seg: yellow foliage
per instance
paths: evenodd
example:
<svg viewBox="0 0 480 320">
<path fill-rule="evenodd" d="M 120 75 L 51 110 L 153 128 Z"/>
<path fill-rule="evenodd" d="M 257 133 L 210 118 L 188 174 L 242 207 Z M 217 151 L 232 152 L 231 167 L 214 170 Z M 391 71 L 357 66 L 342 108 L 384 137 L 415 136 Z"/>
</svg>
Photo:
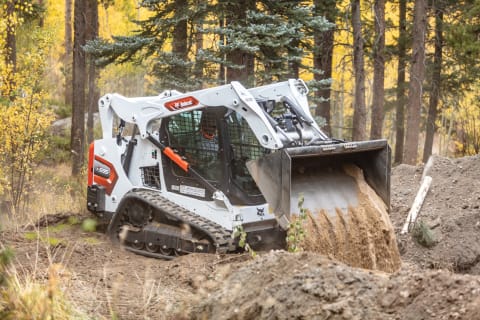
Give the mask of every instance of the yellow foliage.
<svg viewBox="0 0 480 320">
<path fill-rule="evenodd" d="M 0 180 L 0 186 L 4 186 L 4 192 L 14 208 L 18 207 L 23 197 L 32 172 L 32 168 L 37 160 L 40 151 L 46 147 L 45 135 L 53 118 L 53 113 L 45 106 L 45 98 L 46 94 L 42 89 L 42 84 L 45 65 L 44 61 L 49 43 L 46 37 L 41 34 L 33 32 L 32 37 L 36 44 L 35 51 L 28 52 L 18 56 L 18 63 L 16 73 L 12 70 L 11 66 L 0 63 L 0 92 L 2 97 L 0 101 L 0 143 Z"/>
</svg>

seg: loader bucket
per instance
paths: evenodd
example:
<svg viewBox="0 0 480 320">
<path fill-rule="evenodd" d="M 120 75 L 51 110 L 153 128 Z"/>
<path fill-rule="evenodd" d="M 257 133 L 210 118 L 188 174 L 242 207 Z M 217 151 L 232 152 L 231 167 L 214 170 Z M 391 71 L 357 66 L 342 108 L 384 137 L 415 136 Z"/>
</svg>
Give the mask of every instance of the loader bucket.
<svg viewBox="0 0 480 320">
<path fill-rule="evenodd" d="M 391 152 L 386 140 L 373 140 L 369 141 L 342 143 L 317 146 L 307 146 L 287 148 L 274 152 L 256 160 L 248 161 L 247 167 L 276 217 L 281 227 L 287 229 L 291 219 L 291 215 L 299 212 L 298 202 L 300 197 L 303 197 L 303 208 L 313 212 L 326 212 L 333 217 L 338 214 L 339 210 L 346 212 L 349 208 L 358 206 L 358 187 L 354 177 L 345 171 L 345 165 L 354 165 L 360 168 L 363 173 L 365 180 L 383 201 L 388 209 L 390 205 L 390 186 Z"/>
</svg>

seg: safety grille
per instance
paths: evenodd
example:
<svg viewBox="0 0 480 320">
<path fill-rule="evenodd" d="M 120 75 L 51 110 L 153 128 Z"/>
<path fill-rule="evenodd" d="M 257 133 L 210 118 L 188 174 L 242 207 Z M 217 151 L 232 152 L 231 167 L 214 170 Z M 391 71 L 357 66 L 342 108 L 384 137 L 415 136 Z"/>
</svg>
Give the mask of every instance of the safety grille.
<svg viewBox="0 0 480 320">
<path fill-rule="evenodd" d="M 260 192 L 256 184 L 247 169 L 246 163 L 250 160 L 255 160 L 262 157 L 270 151 L 262 147 L 245 119 L 235 114 L 231 114 L 227 119 L 227 128 L 230 139 L 230 149 L 232 152 L 231 168 L 232 172 L 232 178 L 235 183 L 249 195 L 259 195 Z"/>
<path fill-rule="evenodd" d="M 230 138 L 231 148 L 233 149 L 234 157 L 247 160 L 255 160 L 259 158 L 264 156 L 269 151 L 261 146 L 253 132 L 244 118 L 239 118 L 234 116 L 228 117 L 228 130 Z"/>
<path fill-rule="evenodd" d="M 141 167 L 141 176 L 143 185 L 147 187 L 158 189 L 160 189 L 160 180 L 159 167 L 160 166 L 156 165 L 155 166 L 151 166 Z"/>
<path fill-rule="evenodd" d="M 221 174 L 221 163 L 219 157 L 219 143 L 217 125 L 217 117 L 214 113 L 200 110 L 196 110 L 191 112 L 185 112 L 171 117 L 168 123 L 168 128 L 170 147 L 174 149 L 183 157 L 205 178 L 212 181 L 219 181 Z M 182 176 L 187 174 L 174 165 L 173 169 L 175 174 Z"/>
</svg>

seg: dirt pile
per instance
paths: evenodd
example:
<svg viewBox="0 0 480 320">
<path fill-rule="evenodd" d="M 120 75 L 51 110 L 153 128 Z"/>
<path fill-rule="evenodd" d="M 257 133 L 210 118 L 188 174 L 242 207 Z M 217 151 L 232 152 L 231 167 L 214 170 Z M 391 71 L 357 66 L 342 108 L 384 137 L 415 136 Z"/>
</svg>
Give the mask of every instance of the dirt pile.
<svg viewBox="0 0 480 320">
<path fill-rule="evenodd" d="M 401 262 L 394 230 L 390 220 L 386 206 L 382 200 L 366 182 L 361 170 L 355 166 L 346 166 L 344 169 L 349 176 L 353 177 L 356 185 L 358 201 L 358 207 L 349 207 L 347 212 L 337 208 L 335 217 L 323 210 L 318 211 L 313 214 L 308 214 L 306 225 L 306 237 L 300 246 L 307 251 L 317 252 L 330 257 L 354 267 L 392 272 L 400 268 Z"/>
<path fill-rule="evenodd" d="M 411 205 L 420 185 L 421 178 L 424 173 L 432 177 L 432 184 L 426 197 L 418 218 L 429 227 L 435 240 L 435 245 L 430 248 L 423 247 L 415 242 L 410 235 L 398 237 L 400 244 L 403 261 L 415 263 L 423 268 L 444 268 L 461 273 L 480 274 L 480 155 L 476 156 L 452 159 L 436 156 L 424 167 L 415 167 L 403 165 L 394 168 L 392 174 L 392 210 L 391 218 L 397 232 L 401 230 Z"/>
<path fill-rule="evenodd" d="M 419 273 L 406 268 L 393 275 L 353 268 L 312 253 L 291 254 L 284 252 L 272 252 L 257 259 L 239 269 L 224 280 L 221 287 L 207 297 L 198 308 L 194 308 L 191 316 L 195 319 L 380 319 L 474 319 L 480 311 L 480 282 L 479 277 L 455 275 L 446 272 L 434 271 Z"/>
</svg>

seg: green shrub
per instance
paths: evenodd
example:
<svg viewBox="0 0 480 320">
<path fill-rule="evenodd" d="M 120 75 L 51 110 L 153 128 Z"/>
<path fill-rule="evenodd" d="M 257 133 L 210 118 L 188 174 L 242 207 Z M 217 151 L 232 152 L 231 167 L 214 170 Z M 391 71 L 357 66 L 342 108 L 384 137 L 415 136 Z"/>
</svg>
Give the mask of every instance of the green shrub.
<svg viewBox="0 0 480 320">
<path fill-rule="evenodd" d="M 422 220 L 418 220 L 414 225 L 412 231 L 412 236 L 415 241 L 419 244 L 423 246 L 428 248 L 433 247 L 436 243 L 436 241 L 433 232 Z"/>
<path fill-rule="evenodd" d="M 287 233 L 287 247 L 289 252 L 293 252 L 302 251 L 303 249 L 301 245 L 306 235 L 305 227 L 307 216 L 307 210 L 303 207 L 304 199 L 303 195 L 300 195 L 298 202 L 299 215 L 295 217 L 292 217 L 292 221 L 289 225 Z"/>
</svg>

